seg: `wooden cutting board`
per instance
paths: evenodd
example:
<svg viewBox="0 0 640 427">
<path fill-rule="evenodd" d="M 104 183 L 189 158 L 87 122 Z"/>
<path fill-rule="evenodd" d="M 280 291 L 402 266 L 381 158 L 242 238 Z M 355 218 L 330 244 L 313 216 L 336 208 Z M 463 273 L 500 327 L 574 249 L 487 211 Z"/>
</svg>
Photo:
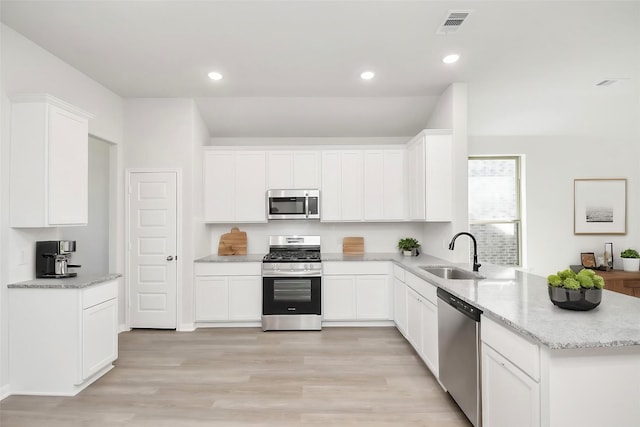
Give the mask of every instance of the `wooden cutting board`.
<svg viewBox="0 0 640 427">
<path fill-rule="evenodd" d="M 246 232 L 240 231 L 237 227 L 233 227 L 230 233 L 228 233 L 221 235 L 218 248 L 218 256 L 237 255 L 246 255 L 247 251 L 247 239 Z"/>
<path fill-rule="evenodd" d="M 364 254 L 364 237 L 343 237 L 343 253 L 349 255 L 360 255 Z"/>
</svg>

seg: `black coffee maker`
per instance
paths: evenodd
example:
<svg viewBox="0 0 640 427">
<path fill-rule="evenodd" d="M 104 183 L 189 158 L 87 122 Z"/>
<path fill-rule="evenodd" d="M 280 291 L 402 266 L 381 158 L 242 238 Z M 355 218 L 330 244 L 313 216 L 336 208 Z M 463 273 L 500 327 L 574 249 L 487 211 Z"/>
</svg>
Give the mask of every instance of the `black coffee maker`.
<svg viewBox="0 0 640 427">
<path fill-rule="evenodd" d="M 76 241 L 66 240 L 57 240 L 53 241 L 36 241 L 36 278 L 65 278 L 78 276 L 76 272 L 69 272 L 68 268 L 78 268 L 82 266 L 69 264 L 70 255 L 76 250 Z"/>
</svg>

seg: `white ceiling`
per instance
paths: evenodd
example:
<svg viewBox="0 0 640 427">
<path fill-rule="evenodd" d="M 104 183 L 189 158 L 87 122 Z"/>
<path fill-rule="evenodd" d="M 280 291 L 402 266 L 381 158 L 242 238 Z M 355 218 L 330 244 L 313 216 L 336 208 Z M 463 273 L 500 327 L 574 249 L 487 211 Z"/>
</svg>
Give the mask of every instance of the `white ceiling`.
<svg viewBox="0 0 640 427">
<path fill-rule="evenodd" d="M 640 73 L 640 1 L 408 1 L 400 0 L 388 1 L 271 1 L 183 1 L 21 1 L 1 0 L 1 21 L 122 97 L 185 97 L 195 99 L 213 137 L 366 137 L 411 136 L 424 127 L 438 97 L 451 82 L 468 82 L 471 93 L 490 93 L 513 101 L 513 108 L 527 109 L 526 102 L 519 106 L 513 91 L 528 87 L 535 88 L 539 103 L 552 105 L 559 90 L 564 99 L 583 96 L 586 88 L 605 78 L 629 78 L 636 81 Z M 435 33 L 449 10 L 471 9 L 471 15 L 457 33 L 444 36 Z M 441 58 L 452 51 L 462 55 L 458 64 L 443 65 Z M 358 74 L 369 69 L 377 73 L 373 81 L 362 81 Z M 206 74 L 214 69 L 223 73 L 224 79 L 215 83 Z"/>
</svg>

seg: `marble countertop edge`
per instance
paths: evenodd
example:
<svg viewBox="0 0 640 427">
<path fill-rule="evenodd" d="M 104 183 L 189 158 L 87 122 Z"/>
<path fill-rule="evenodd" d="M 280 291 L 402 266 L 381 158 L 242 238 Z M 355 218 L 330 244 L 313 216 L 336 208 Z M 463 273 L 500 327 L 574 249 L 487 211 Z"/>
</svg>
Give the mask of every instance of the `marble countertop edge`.
<svg viewBox="0 0 640 427">
<path fill-rule="evenodd" d="M 7 287 L 11 289 L 80 289 L 96 285 L 122 277 L 122 274 L 116 273 L 109 273 L 111 274 L 99 275 L 79 275 L 75 277 L 65 278 L 38 278 L 10 284 Z"/>
</svg>

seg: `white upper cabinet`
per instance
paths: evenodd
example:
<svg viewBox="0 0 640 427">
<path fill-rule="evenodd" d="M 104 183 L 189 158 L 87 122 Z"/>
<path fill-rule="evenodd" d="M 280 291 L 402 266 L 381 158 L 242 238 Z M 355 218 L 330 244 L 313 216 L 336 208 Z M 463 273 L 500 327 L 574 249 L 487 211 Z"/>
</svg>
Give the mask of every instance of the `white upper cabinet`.
<svg viewBox="0 0 640 427">
<path fill-rule="evenodd" d="M 268 153 L 268 189 L 320 189 L 320 170 L 321 164 L 319 151 L 274 151 Z"/>
<path fill-rule="evenodd" d="M 404 179 L 405 175 L 404 165 L 405 161 L 405 150 L 368 150 L 364 152 L 364 220 L 369 221 L 401 221 L 405 219 Z"/>
<path fill-rule="evenodd" d="M 420 133 L 408 144 L 407 153 L 407 166 L 408 176 L 407 195 L 409 214 L 409 220 L 416 221 L 427 221 L 440 222 L 451 221 L 452 217 L 453 192 L 453 154 L 452 137 L 449 131 L 433 131 L 425 130 Z"/>
<path fill-rule="evenodd" d="M 396 146 L 331 149 L 325 150 L 320 146 L 315 147 L 318 151 L 302 149 L 256 151 L 227 149 L 223 150 L 204 149 L 204 222 L 266 222 L 266 189 L 321 189 L 321 222 L 353 222 L 452 221 L 453 159 L 451 131 L 445 130 L 423 130 L 405 146 Z"/>
<path fill-rule="evenodd" d="M 264 151 L 227 151 L 205 150 L 203 162 L 204 192 L 204 218 L 206 222 L 223 222 L 227 223 L 238 222 L 266 222 L 266 156 Z"/>
<path fill-rule="evenodd" d="M 322 208 L 321 221 L 362 221 L 363 214 L 363 151 L 350 150 L 348 151 L 326 151 L 322 153 Z"/>
<path fill-rule="evenodd" d="M 11 143 L 11 167 L 10 222 L 12 227 L 43 227 L 77 225 L 86 225 L 88 221 L 88 119 L 94 116 L 50 95 L 24 95 L 12 98 Z"/>
</svg>

